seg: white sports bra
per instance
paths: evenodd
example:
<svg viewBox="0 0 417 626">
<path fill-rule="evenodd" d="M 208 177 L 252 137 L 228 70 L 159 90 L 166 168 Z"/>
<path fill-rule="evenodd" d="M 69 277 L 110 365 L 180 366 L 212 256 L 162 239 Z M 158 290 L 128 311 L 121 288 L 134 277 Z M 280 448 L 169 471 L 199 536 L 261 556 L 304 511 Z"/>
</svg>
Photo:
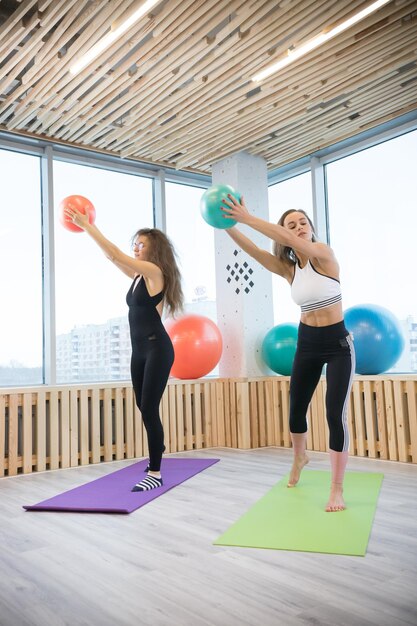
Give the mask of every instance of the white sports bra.
<svg viewBox="0 0 417 626">
<path fill-rule="evenodd" d="M 342 300 L 340 284 L 338 280 L 320 273 L 316 270 L 309 260 L 303 268 L 299 267 L 298 262 L 296 262 L 294 276 L 291 286 L 291 295 L 296 304 L 300 306 L 303 313 L 328 307 Z"/>
</svg>

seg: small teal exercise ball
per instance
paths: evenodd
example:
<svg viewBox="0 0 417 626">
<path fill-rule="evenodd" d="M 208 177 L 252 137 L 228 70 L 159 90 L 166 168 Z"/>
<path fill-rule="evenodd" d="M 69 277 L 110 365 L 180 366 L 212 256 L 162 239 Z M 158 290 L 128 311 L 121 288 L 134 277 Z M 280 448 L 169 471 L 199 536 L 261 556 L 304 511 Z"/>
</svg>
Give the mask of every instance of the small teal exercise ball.
<svg viewBox="0 0 417 626">
<path fill-rule="evenodd" d="M 284 376 L 289 376 L 291 373 L 297 344 L 298 328 L 297 324 L 291 323 L 286 323 L 275 326 L 266 334 L 262 344 L 262 357 L 267 366 L 273 371 Z"/>
<path fill-rule="evenodd" d="M 382 373 L 393 367 L 403 352 L 405 342 L 398 319 L 386 308 L 371 304 L 362 304 L 347 309 L 344 314 L 346 327 L 353 336 L 356 358 L 356 373 L 364 375 L 374 375 Z"/>
<path fill-rule="evenodd" d="M 222 199 L 228 200 L 227 196 L 230 194 L 240 202 L 241 198 L 241 194 L 235 190 L 232 186 L 223 184 L 217 184 L 208 188 L 201 197 L 200 206 L 200 211 L 203 218 L 210 226 L 221 229 L 227 229 L 233 226 L 237 223 L 236 220 L 228 219 L 224 217 L 225 214 L 221 208 L 227 206 L 222 203 Z"/>
</svg>

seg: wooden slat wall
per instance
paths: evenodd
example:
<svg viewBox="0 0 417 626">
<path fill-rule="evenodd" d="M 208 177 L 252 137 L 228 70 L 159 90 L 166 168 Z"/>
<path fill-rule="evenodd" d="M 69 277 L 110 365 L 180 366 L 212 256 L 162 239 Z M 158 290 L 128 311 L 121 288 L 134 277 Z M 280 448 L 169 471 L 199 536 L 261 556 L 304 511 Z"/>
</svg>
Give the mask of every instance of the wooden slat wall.
<svg viewBox="0 0 417 626">
<path fill-rule="evenodd" d="M 123 384 L 91 385 L 13 389 L 3 389 L 0 393 L 0 476 L 13 475 L 122 459 L 147 456 L 146 435 L 139 411 L 135 405 L 131 386 Z M 289 378 L 279 376 L 251 379 L 203 379 L 195 381 L 170 380 L 161 403 L 161 417 L 164 424 L 166 452 L 171 453 L 203 448 L 224 447 L 247 449 L 268 446 L 291 447 L 288 424 Z M 349 429 L 351 436 L 349 451 L 351 455 L 417 464 L 417 377 L 378 377 L 357 377 L 354 382 L 348 408 Z M 322 378 L 309 408 L 308 448 L 317 451 L 328 451 L 328 430 L 325 411 L 326 382 Z"/>
</svg>

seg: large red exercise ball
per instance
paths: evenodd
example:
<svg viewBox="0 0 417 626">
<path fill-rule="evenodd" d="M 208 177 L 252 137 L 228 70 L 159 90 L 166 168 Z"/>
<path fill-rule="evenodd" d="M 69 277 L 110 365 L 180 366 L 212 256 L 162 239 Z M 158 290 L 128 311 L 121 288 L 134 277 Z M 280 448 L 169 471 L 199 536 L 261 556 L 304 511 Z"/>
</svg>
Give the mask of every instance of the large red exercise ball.
<svg viewBox="0 0 417 626">
<path fill-rule="evenodd" d="M 196 379 L 207 375 L 219 362 L 222 352 L 222 339 L 220 331 L 214 322 L 205 316 L 193 314 L 188 314 L 166 324 L 166 330 L 173 344 L 175 356 L 170 376 L 181 379 Z"/>
<path fill-rule="evenodd" d="M 232 227 L 237 223 L 236 220 L 225 218 L 221 207 L 225 207 L 226 205 L 222 203 L 223 198 L 229 201 L 228 194 L 230 194 L 240 202 L 241 200 L 241 194 L 232 187 L 233 186 L 222 184 L 217 184 L 208 188 L 203 194 L 200 201 L 200 211 L 203 218 L 210 226 L 221 229 L 226 229 Z"/>
<path fill-rule="evenodd" d="M 399 321 L 388 309 L 377 305 L 369 304 L 362 304 L 347 309 L 344 314 L 346 327 L 353 336 L 356 359 L 356 373 L 366 375 L 373 375 L 382 373 L 393 367 L 403 352 L 405 343 Z"/>
<path fill-rule="evenodd" d="M 94 205 L 86 197 L 79 195 L 72 195 L 64 198 L 59 205 L 59 218 L 62 225 L 68 230 L 72 232 L 83 232 L 83 229 L 76 225 L 72 221 L 63 211 L 67 208 L 74 208 L 84 214 L 88 215 L 90 225 L 91 224 L 95 223 L 96 213 Z"/>
<path fill-rule="evenodd" d="M 297 344 L 298 330 L 297 324 L 291 323 L 286 323 L 275 326 L 266 334 L 262 343 L 262 357 L 267 366 L 273 371 L 279 374 L 287 376 L 291 374 Z"/>
</svg>

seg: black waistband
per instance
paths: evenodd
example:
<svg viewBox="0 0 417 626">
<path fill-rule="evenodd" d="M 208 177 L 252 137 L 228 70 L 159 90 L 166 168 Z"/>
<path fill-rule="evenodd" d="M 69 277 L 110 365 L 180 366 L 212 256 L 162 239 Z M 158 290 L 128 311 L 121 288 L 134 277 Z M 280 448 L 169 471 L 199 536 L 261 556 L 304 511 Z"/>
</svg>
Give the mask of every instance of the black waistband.
<svg viewBox="0 0 417 626">
<path fill-rule="evenodd" d="M 316 327 L 307 325 L 302 322 L 300 322 L 298 330 L 298 337 L 312 341 L 319 342 L 345 337 L 349 335 L 349 331 L 345 328 L 344 320 L 335 324 L 326 326 Z"/>
</svg>

